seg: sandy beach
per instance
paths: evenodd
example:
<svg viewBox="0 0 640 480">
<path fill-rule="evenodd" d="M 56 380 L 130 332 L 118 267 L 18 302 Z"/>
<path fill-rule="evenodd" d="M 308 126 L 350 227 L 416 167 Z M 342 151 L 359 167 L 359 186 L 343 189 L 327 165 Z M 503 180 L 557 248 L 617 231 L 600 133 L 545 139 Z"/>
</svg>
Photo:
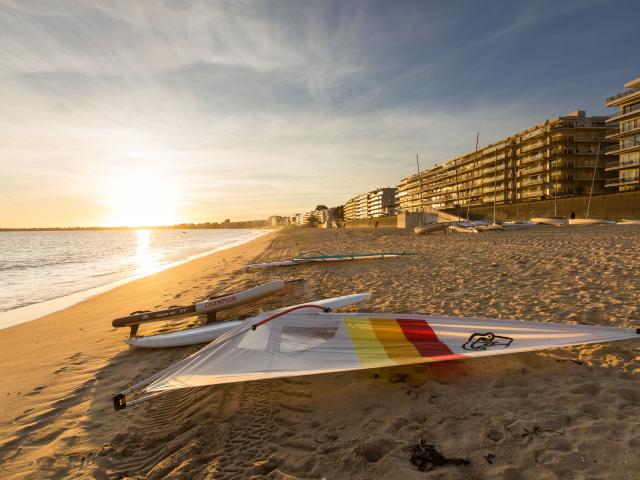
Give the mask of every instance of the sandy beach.
<svg viewBox="0 0 640 480">
<path fill-rule="evenodd" d="M 636 479 L 640 470 L 640 340 L 470 360 L 234 384 L 175 392 L 121 412 L 113 412 L 111 395 L 197 351 L 199 347 L 144 351 L 131 350 L 122 341 L 129 332 L 112 328 L 111 320 L 135 310 L 164 308 L 193 302 L 211 291 L 249 286 L 276 278 L 306 280 L 255 304 L 224 312 L 220 318 L 350 293 L 371 292 L 371 299 L 351 310 L 505 318 L 628 327 L 640 326 L 640 226 L 607 226 L 574 228 L 543 227 L 517 232 L 487 232 L 480 235 L 449 234 L 420 237 L 395 229 L 320 230 L 300 229 L 274 232 L 249 243 L 207 256 L 131 283 L 44 318 L 0 331 L 0 399 L 0 460 L 4 478 L 258 478 L 297 479 L 369 478 Z M 413 257 L 245 272 L 243 268 L 249 262 L 285 259 L 309 249 L 328 252 L 415 251 Z M 420 472 L 411 458 L 417 444 L 433 446 L 443 457 L 429 472 Z M 196 324 L 196 317 L 170 326 L 160 323 L 141 327 L 144 334 Z"/>
</svg>

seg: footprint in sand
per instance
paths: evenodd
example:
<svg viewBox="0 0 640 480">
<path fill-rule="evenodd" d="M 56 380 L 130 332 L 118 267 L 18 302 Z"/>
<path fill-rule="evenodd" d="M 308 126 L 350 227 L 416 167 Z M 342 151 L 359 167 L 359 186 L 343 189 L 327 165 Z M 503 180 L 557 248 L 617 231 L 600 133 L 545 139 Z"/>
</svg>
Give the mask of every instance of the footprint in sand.
<svg viewBox="0 0 640 480">
<path fill-rule="evenodd" d="M 34 388 L 31 392 L 26 395 L 28 396 L 34 396 L 40 393 L 46 386 L 42 385 Z"/>
</svg>

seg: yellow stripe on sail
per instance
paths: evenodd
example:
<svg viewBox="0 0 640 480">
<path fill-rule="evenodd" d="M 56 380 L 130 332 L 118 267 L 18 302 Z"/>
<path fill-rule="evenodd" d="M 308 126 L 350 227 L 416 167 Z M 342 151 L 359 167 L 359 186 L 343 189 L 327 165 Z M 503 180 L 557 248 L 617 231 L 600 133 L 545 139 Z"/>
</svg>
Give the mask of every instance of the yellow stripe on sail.
<svg viewBox="0 0 640 480">
<path fill-rule="evenodd" d="M 397 321 L 389 318 L 371 318 L 370 321 L 376 335 L 389 357 L 391 359 L 400 364 L 405 363 L 409 363 L 424 362 L 425 360 L 418 352 L 410 341 L 406 337 Z"/>
<path fill-rule="evenodd" d="M 369 318 L 357 317 L 355 318 L 346 318 L 344 321 L 359 361 L 363 366 L 378 365 L 382 366 L 386 363 L 391 363 L 387 354 L 374 331 Z"/>
</svg>

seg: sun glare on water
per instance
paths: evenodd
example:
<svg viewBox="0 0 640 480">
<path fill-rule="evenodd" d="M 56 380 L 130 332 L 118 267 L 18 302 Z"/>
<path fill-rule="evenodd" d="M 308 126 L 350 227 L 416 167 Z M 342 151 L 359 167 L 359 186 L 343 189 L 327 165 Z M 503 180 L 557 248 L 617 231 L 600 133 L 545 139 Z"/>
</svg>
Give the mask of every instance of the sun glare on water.
<svg viewBox="0 0 640 480">
<path fill-rule="evenodd" d="M 116 176 L 109 182 L 106 202 L 110 208 L 111 212 L 108 224 L 112 226 L 144 226 L 167 225 L 178 223 L 178 212 L 179 196 L 176 188 L 169 177 L 153 172 L 145 172 L 139 171 L 125 173 Z"/>
</svg>

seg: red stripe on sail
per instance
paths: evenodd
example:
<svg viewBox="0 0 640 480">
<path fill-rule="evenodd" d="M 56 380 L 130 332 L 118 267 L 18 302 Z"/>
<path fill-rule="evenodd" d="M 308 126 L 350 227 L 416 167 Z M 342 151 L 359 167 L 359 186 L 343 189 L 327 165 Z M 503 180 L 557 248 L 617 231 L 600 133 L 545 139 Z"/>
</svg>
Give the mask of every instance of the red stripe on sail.
<svg viewBox="0 0 640 480">
<path fill-rule="evenodd" d="M 449 360 L 465 358 L 465 355 L 454 353 L 446 344 L 439 340 L 437 336 L 433 330 L 425 320 L 405 319 L 396 319 L 408 341 L 411 342 L 421 356 L 425 358 L 431 358 L 435 360 Z"/>
</svg>

